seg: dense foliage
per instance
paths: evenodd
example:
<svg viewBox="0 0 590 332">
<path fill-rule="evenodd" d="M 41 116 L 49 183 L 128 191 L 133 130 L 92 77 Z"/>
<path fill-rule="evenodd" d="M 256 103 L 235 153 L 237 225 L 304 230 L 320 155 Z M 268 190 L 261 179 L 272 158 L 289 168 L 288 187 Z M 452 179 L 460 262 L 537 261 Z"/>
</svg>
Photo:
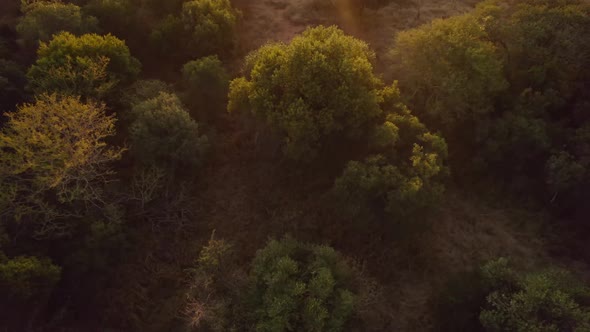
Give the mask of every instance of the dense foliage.
<svg viewBox="0 0 590 332">
<path fill-rule="evenodd" d="M 586 3 L 577 1 L 555 2 L 528 0 L 510 7 L 505 1 L 486 1 L 473 12 L 445 20 L 438 20 L 425 26 L 398 34 L 392 54 L 398 65 L 403 89 L 411 99 L 411 104 L 432 127 L 444 129 L 451 143 L 450 149 L 457 158 L 452 163 L 467 170 L 466 161 L 473 158 L 477 161 L 472 168 L 494 172 L 496 177 L 505 177 L 512 188 L 524 192 L 538 191 L 540 198 L 572 211 L 585 194 L 588 181 L 588 159 L 584 141 L 588 125 L 588 111 L 589 99 L 584 87 L 588 85 L 588 79 L 590 8 Z"/>
<path fill-rule="evenodd" d="M 83 14 L 80 7 L 74 4 L 57 1 L 35 1 L 30 3 L 23 2 L 21 10 L 24 14 L 16 28 L 19 34 L 27 45 L 36 46 L 38 42 L 46 42 L 50 40 L 54 34 L 64 31 L 70 32 L 77 35 L 97 31 L 97 19 Z"/>
<path fill-rule="evenodd" d="M 352 272 L 341 256 L 330 247 L 303 244 L 289 238 L 278 241 L 270 241 L 265 248 L 258 252 L 252 266 L 251 278 L 254 283 L 254 300 L 252 309 L 256 322 L 256 331 L 291 331 L 295 330 L 318 331 L 343 331 L 345 325 L 353 310 L 355 296 L 350 285 Z"/>
<path fill-rule="evenodd" d="M 427 129 L 400 101 L 399 90 L 394 86 L 388 88 L 385 95 L 391 108 L 383 124 L 375 128 L 370 140 L 371 150 L 376 153 L 361 161 L 352 161 L 348 163 L 341 176 L 336 180 L 334 190 L 341 203 L 342 209 L 353 215 L 371 218 L 383 211 L 394 217 L 396 222 L 400 223 L 419 212 L 424 212 L 437 203 L 444 191 L 443 181 L 449 172 L 445 164 L 447 156 L 447 147 L 443 137 L 430 133 Z"/>
<path fill-rule="evenodd" d="M 182 69 L 183 82 L 185 94 L 184 98 L 188 105 L 200 112 L 202 117 L 211 117 L 216 114 L 207 114 L 210 113 L 221 113 L 226 109 L 214 109 L 216 105 L 224 105 L 227 97 L 229 86 L 229 76 L 222 63 L 217 56 L 209 56 L 187 62 Z M 202 110 L 203 105 L 208 105 L 207 110 Z"/>
<path fill-rule="evenodd" d="M 9 0 L 0 2 L 0 331 L 76 331 L 99 330 L 136 331 L 478 331 L 557 332 L 590 331 L 588 224 L 590 187 L 590 8 L 586 0 L 497 0 L 441 2 L 388 0 Z M 337 23 L 339 27 L 303 27 L 308 21 Z"/>
<path fill-rule="evenodd" d="M 0 217 L 4 220 L 13 220 L 19 222 L 23 220 L 41 221 L 36 232 L 50 237 L 68 231 L 66 226 L 54 220 L 76 213 L 74 209 L 68 209 L 73 204 L 89 205 L 103 202 L 101 188 L 108 179 L 110 163 L 121 157 L 121 149 L 108 147 L 105 142 L 106 138 L 115 134 L 114 117 L 106 115 L 104 105 L 93 103 L 82 103 L 77 97 L 63 97 L 55 95 L 40 95 L 34 104 L 24 104 L 14 113 L 7 113 L 9 120 L 0 133 L 0 169 L 1 189 L 0 204 L 3 208 Z"/>
<path fill-rule="evenodd" d="M 162 92 L 156 96 L 135 105 L 131 112 L 134 119 L 129 129 L 132 146 L 131 151 L 136 159 L 143 165 L 154 165 L 165 168 L 193 170 L 202 163 L 203 158 L 208 146 L 208 140 L 206 136 L 200 134 L 198 124 L 193 120 L 176 95 Z"/>
<path fill-rule="evenodd" d="M 131 56 L 129 50 L 123 41 L 111 35 L 102 36 L 94 34 L 86 34 L 78 37 L 66 31 L 56 35 L 47 43 L 42 43 L 38 51 L 38 59 L 30 68 L 27 75 L 32 89 L 36 94 L 46 92 L 53 93 L 58 92 L 63 94 L 80 95 L 89 98 L 99 98 L 112 94 L 116 87 L 130 83 L 140 73 L 140 64 L 137 59 Z"/>
<path fill-rule="evenodd" d="M 458 276 L 443 289 L 443 295 L 441 299 L 439 316 L 441 331 L 467 330 L 472 331 L 564 331 L 584 331 L 590 328 L 590 309 L 588 305 L 590 297 L 590 288 L 567 271 L 556 268 L 533 270 L 515 268 L 505 257 L 487 262 L 477 271 Z"/>
<path fill-rule="evenodd" d="M 372 61 L 375 56 L 366 43 L 346 35 L 335 27 L 318 27 L 309 29 L 288 44 L 269 44 L 247 57 L 247 76 L 233 80 L 231 84 L 229 107 L 231 111 L 245 108 L 261 118 L 279 133 L 284 142 L 283 151 L 287 157 L 297 160 L 309 160 L 315 157 L 329 141 L 361 137 L 366 134 L 372 123 L 378 119 L 382 112 L 380 105 L 383 99 L 380 93 L 383 84 L 373 73 Z"/>
</svg>

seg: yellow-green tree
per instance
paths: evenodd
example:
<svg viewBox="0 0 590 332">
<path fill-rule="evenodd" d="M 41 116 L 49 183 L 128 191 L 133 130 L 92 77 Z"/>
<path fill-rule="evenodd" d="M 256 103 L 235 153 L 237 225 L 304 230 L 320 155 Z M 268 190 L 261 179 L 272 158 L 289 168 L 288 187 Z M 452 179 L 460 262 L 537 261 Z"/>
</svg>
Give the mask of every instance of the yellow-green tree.
<svg viewBox="0 0 590 332">
<path fill-rule="evenodd" d="M 334 191 L 341 210 L 352 216 L 364 219 L 373 218 L 385 213 L 397 223 L 403 223 L 408 217 L 415 217 L 418 213 L 427 211 L 438 202 L 444 191 L 443 183 L 449 172 L 447 165 L 447 144 L 441 136 L 430 131 L 417 117 L 413 116 L 409 110 L 400 100 L 399 91 L 395 85 L 384 90 L 385 105 L 389 113 L 382 124 L 374 127 L 373 132 L 369 140 L 369 155 L 363 161 L 349 161 L 342 174 L 335 182 Z"/>
<path fill-rule="evenodd" d="M 138 60 L 132 57 L 128 48 L 123 41 L 111 35 L 102 36 L 95 34 L 86 34 L 78 37 L 68 32 L 63 32 L 56 35 L 47 43 L 42 43 L 38 51 L 38 59 L 31 67 L 27 74 L 31 88 L 36 94 L 45 93 L 55 93 L 95 98 L 101 98 L 115 91 L 115 87 L 130 84 L 140 71 L 140 64 Z"/>
<path fill-rule="evenodd" d="M 311 160 L 321 151 L 329 138 L 343 139 L 350 138 L 360 138 L 366 135 L 373 122 L 377 120 L 382 112 L 379 104 L 383 101 L 380 93 L 383 83 L 374 75 L 372 63 L 374 55 L 366 43 L 347 35 L 336 27 L 317 27 L 308 29 L 288 44 L 279 43 L 266 45 L 248 57 L 246 67 L 246 76 L 233 80 L 230 85 L 229 110 L 247 109 L 267 123 L 283 139 L 285 156 L 295 160 Z"/>
<path fill-rule="evenodd" d="M 83 103 L 79 98 L 70 96 L 62 97 L 54 95 L 40 95 L 34 103 L 20 106 L 16 112 L 5 114 L 9 120 L 0 133 L 0 204 L 2 213 L 0 217 L 4 220 L 20 221 L 25 220 L 41 220 L 38 231 L 45 234 L 62 231 L 59 224 L 51 222 L 64 216 L 77 214 L 83 209 L 90 206 L 101 206 L 104 202 L 102 188 L 112 173 L 109 164 L 121 157 L 122 149 L 108 146 L 105 140 L 115 134 L 115 116 L 106 114 L 104 105 L 91 102 Z"/>
<path fill-rule="evenodd" d="M 508 87 L 504 77 L 502 57 L 496 46 L 489 38 L 481 23 L 472 15 L 464 15 L 447 19 L 440 19 L 418 28 L 401 32 L 397 35 L 392 55 L 397 65 L 397 73 L 403 86 L 411 98 L 411 104 L 417 111 L 421 111 L 440 126 L 452 126 L 492 112 L 494 98 Z"/>
<path fill-rule="evenodd" d="M 27 46 L 35 46 L 40 42 L 46 42 L 50 40 L 53 35 L 63 31 L 67 31 L 75 34 L 79 34 L 97 31 L 97 19 L 83 14 L 80 7 L 71 3 L 65 3 L 58 0 L 51 0 L 49 1 L 36 1 L 29 3 L 23 2 L 21 10 L 24 14 L 16 28 L 19 34 L 23 39 Z"/>
</svg>

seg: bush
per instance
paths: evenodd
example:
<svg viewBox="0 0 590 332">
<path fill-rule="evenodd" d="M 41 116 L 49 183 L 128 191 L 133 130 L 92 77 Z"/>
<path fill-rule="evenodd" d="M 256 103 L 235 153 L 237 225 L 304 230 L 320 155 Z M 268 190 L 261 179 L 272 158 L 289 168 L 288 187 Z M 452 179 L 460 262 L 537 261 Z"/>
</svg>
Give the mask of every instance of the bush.
<svg viewBox="0 0 590 332">
<path fill-rule="evenodd" d="M 312 160 L 324 147 L 329 139 L 363 138 L 371 125 L 381 114 L 380 103 L 382 99 L 380 94 L 381 82 L 373 73 L 372 62 L 375 56 L 366 43 L 346 35 L 335 27 L 318 27 L 308 29 L 288 44 L 271 44 L 263 47 L 248 57 L 247 66 L 247 76 L 233 80 L 230 86 L 229 111 L 245 108 L 266 121 L 283 138 L 285 156 L 295 160 Z"/>
<path fill-rule="evenodd" d="M 77 35 L 96 31 L 98 22 L 95 17 L 84 15 L 81 11 L 80 7 L 74 4 L 57 1 L 36 1 L 32 3 L 24 6 L 21 10 L 24 14 L 16 28 L 19 34 L 24 41 L 26 45 L 36 47 L 39 42 L 46 42 L 50 40 L 54 34 L 64 31 L 70 32 Z"/>
<path fill-rule="evenodd" d="M 261 331 L 343 331 L 347 322 L 354 310 L 355 296 L 350 286 L 352 272 L 341 255 L 329 247 L 304 244 L 288 238 L 279 241 L 271 240 L 266 247 L 258 252 L 252 264 L 251 281 L 254 286 L 250 311 L 255 319 L 255 330 Z"/>
<path fill-rule="evenodd" d="M 88 34 L 78 37 L 66 32 L 54 36 L 50 43 L 42 43 L 38 51 L 38 59 L 30 68 L 27 75 L 32 89 L 37 94 L 45 92 L 54 92 L 71 95 L 80 95 L 86 97 L 99 98 L 114 93 L 115 88 L 131 83 L 140 72 L 140 64 L 137 59 L 133 58 L 124 42 L 111 35 L 101 36 L 94 34 Z"/>
<path fill-rule="evenodd" d="M 143 165 L 154 165 L 173 170 L 192 169 L 201 165 L 209 145 L 207 136 L 200 134 L 198 125 L 190 116 L 176 95 L 161 92 L 158 96 L 138 104 L 132 109 L 133 122 L 129 128 L 132 144 L 131 151 L 136 159 Z"/>
<path fill-rule="evenodd" d="M 6 260 L 0 259 L 0 288 L 3 294 L 9 298 L 20 301 L 25 301 L 33 298 L 40 299 L 45 299 L 50 293 L 57 282 L 59 281 L 61 273 L 61 268 L 52 264 L 49 259 L 40 259 L 36 257 L 19 256 L 12 259 Z"/>
</svg>

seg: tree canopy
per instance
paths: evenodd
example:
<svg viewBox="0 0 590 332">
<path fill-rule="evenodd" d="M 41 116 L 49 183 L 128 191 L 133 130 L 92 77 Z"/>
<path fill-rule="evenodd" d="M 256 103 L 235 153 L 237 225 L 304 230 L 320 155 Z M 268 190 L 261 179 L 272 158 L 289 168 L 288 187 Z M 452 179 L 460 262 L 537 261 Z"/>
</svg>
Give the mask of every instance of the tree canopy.
<svg viewBox="0 0 590 332">
<path fill-rule="evenodd" d="M 247 109 L 270 125 L 283 138 L 285 155 L 296 160 L 309 160 L 318 154 L 330 137 L 345 138 L 359 138 L 366 134 L 370 126 L 381 114 L 380 104 L 383 100 L 380 93 L 383 83 L 374 75 L 372 63 L 374 55 L 366 43 L 346 35 L 336 27 L 317 27 L 308 29 L 287 44 L 269 44 L 248 56 L 246 67 L 246 76 L 233 80 L 230 87 L 229 110 Z"/>
<path fill-rule="evenodd" d="M 355 295 L 351 286 L 352 272 L 340 254 L 330 247 L 304 244 L 288 238 L 279 241 L 271 240 L 266 247 L 258 252 L 253 262 L 251 276 L 254 288 L 252 313 L 255 318 L 256 331 L 290 331 L 294 330 L 317 331 L 343 331 L 355 305 Z"/>
<path fill-rule="evenodd" d="M 58 93 L 72 95 L 80 95 L 85 97 L 100 98 L 113 92 L 115 87 L 128 84 L 140 73 L 140 64 L 138 60 L 132 57 L 128 48 L 123 41 L 111 35 L 102 36 L 95 34 L 86 34 L 78 37 L 66 31 L 56 35 L 47 43 L 42 43 L 38 51 L 38 59 L 30 68 L 27 75 L 32 89 L 37 93 Z"/>
<path fill-rule="evenodd" d="M 87 204 L 96 203 L 102 200 L 101 188 L 111 172 L 109 164 L 120 158 L 122 150 L 106 144 L 105 139 L 115 134 L 115 119 L 113 115 L 107 116 L 103 105 L 94 103 L 82 103 L 78 97 L 65 97 L 54 95 L 39 95 L 35 103 L 21 105 L 15 113 L 5 113 L 9 120 L 0 133 L 0 169 L 1 189 L 0 206 L 4 208 L 1 217 L 9 220 L 34 219 L 52 220 L 75 212 L 62 210 L 62 206 L 78 203 Z M 45 228 L 52 224 L 43 223 Z M 52 228 L 42 231 L 53 232 Z"/>
<path fill-rule="evenodd" d="M 136 158 L 144 165 L 152 164 L 166 168 L 179 169 L 186 167 L 190 169 L 201 165 L 206 151 L 209 145 L 207 136 L 201 134 L 197 123 L 193 120 L 176 95 L 164 92 L 160 92 L 157 96 L 137 104 L 132 110 L 133 121 L 129 129 L 132 143 L 131 150 Z"/>
<path fill-rule="evenodd" d="M 24 2 L 21 9 L 24 14 L 16 28 L 19 34 L 23 39 L 27 45 L 36 47 L 39 42 L 46 42 L 50 40 L 54 34 L 64 31 L 70 32 L 77 35 L 92 32 L 96 32 L 98 23 L 95 17 L 84 15 L 80 7 L 74 4 L 51 0 L 52 1 L 36 1 L 29 3 Z"/>
</svg>

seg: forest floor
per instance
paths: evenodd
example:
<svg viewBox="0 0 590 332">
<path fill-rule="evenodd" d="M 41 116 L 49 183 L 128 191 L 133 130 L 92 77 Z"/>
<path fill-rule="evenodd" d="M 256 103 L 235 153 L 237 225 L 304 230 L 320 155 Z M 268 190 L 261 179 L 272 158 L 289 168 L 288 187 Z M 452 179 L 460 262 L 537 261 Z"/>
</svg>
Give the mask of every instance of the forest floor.
<svg viewBox="0 0 590 332">
<path fill-rule="evenodd" d="M 222 238 L 233 244 L 241 261 L 245 266 L 270 237 L 279 238 L 288 233 L 301 240 L 328 244 L 355 260 L 360 268 L 382 285 L 387 300 L 380 306 L 390 315 L 382 330 L 401 331 L 428 331 L 433 326 L 432 302 L 438 288 L 453 274 L 478 266 L 487 259 L 505 256 L 529 265 L 545 259 L 544 243 L 538 229 L 532 229 L 523 221 L 538 218 L 536 214 L 489 206 L 460 191 L 450 188 L 439 210 L 423 223 L 430 226 L 406 239 L 400 238 L 395 230 L 379 225 L 357 225 L 337 218 L 325 203 L 325 193 L 331 184 L 330 177 L 309 175 L 332 171 L 322 169 L 305 172 L 282 165 L 277 156 L 266 153 L 257 131 L 245 125 L 239 115 L 223 115 L 216 130 L 214 153 L 200 181 L 192 216 L 193 223 L 174 229 L 157 229 L 138 252 L 141 257 L 132 260 L 121 269 L 121 277 L 105 295 L 104 301 L 117 312 L 107 313 L 111 320 L 123 313 L 136 313 L 119 322 L 146 331 L 169 330 L 171 322 L 177 318 L 184 298 L 182 291 L 187 269 L 194 265 L 198 252 L 215 230 L 215 238 Z M 236 0 L 236 4 L 245 15 L 239 30 L 240 53 L 244 54 L 270 41 L 286 42 L 312 24 L 338 24 L 346 31 L 368 42 L 382 61 L 397 31 L 417 26 L 433 19 L 446 17 L 467 11 L 473 7 L 473 1 L 421 0 L 417 3 L 393 4 L 378 11 L 367 10 L 362 16 L 339 8 L 332 17 L 310 10 L 309 0 Z"/>
</svg>

